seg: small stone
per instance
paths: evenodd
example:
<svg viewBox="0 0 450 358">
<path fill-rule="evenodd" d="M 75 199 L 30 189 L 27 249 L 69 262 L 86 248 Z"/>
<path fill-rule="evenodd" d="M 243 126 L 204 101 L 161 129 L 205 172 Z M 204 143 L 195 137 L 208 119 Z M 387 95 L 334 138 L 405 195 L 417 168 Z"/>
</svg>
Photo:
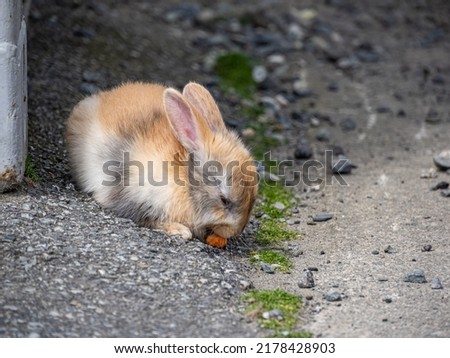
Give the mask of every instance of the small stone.
<svg viewBox="0 0 450 358">
<path fill-rule="evenodd" d="M 240 280 L 239 283 L 240 287 L 244 290 L 248 290 L 252 288 L 253 287 L 252 283 L 246 280 Z"/>
<path fill-rule="evenodd" d="M 265 67 L 260 65 L 258 65 L 253 68 L 252 73 L 253 80 L 257 83 L 261 83 L 265 81 L 267 78 L 267 71 Z"/>
<path fill-rule="evenodd" d="M 314 222 L 324 222 L 332 219 L 333 217 L 333 215 L 328 213 L 321 213 L 316 215 L 312 218 Z"/>
<path fill-rule="evenodd" d="M 89 82 L 98 82 L 101 78 L 102 76 L 100 72 L 96 71 L 89 71 L 87 70 L 83 72 L 82 77 L 84 81 Z"/>
<path fill-rule="evenodd" d="M 285 210 L 286 206 L 283 203 L 279 202 L 275 202 L 275 203 L 271 205 L 274 208 L 278 210 Z"/>
<path fill-rule="evenodd" d="M 432 250 L 432 245 L 428 244 L 427 244 L 423 246 L 422 251 L 424 252 L 428 252 Z"/>
<path fill-rule="evenodd" d="M 332 173 L 337 174 L 350 174 L 352 170 L 353 166 L 351 160 L 344 155 L 338 155 L 337 158 L 333 158 L 332 163 Z"/>
<path fill-rule="evenodd" d="M 358 66 L 359 62 L 357 58 L 354 56 L 350 56 L 352 57 L 345 57 L 339 58 L 336 64 L 339 69 L 346 70 L 352 69 Z"/>
<path fill-rule="evenodd" d="M 434 191 L 438 190 L 447 189 L 449 188 L 449 183 L 444 181 L 442 181 L 438 183 L 431 187 L 431 190 Z"/>
<path fill-rule="evenodd" d="M 359 47 L 354 53 L 358 60 L 365 63 L 372 63 L 377 62 L 381 60 L 381 55 L 377 52 L 375 50 L 372 46 L 371 44 L 363 44 L 359 46 Z"/>
<path fill-rule="evenodd" d="M 442 75 L 436 74 L 438 75 L 434 75 L 431 79 L 432 83 L 436 84 L 441 85 L 445 84 L 445 79 Z"/>
<path fill-rule="evenodd" d="M 388 303 L 392 303 L 392 299 L 390 298 L 386 298 L 383 300 L 384 302 L 390 304 Z"/>
<path fill-rule="evenodd" d="M 328 142 L 330 139 L 330 132 L 328 128 L 327 128 L 321 127 L 323 128 L 319 128 L 316 135 L 316 139 L 323 142 Z"/>
<path fill-rule="evenodd" d="M 315 285 L 313 274 L 310 270 L 307 270 L 303 272 L 298 282 L 298 286 L 301 288 L 313 288 Z"/>
<path fill-rule="evenodd" d="M 376 108 L 377 113 L 383 114 L 386 113 L 390 113 L 391 111 L 391 109 L 389 107 L 385 106 L 380 106 Z"/>
<path fill-rule="evenodd" d="M 426 282 L 425 275 L 423 270 L 418 269 L 413 271 L 412 272 L 407 274 L 403 279 L 404 282 L 419 283 L 424 283 Z"/>
<path fill-rule="evenodd" d="M 254 137 L 256 133 L 254 129 L 252 128 L 244 128 L 241 133 L 242 137 L 249 139 Z"/>
<path fill-rule="evenodd" d="M 10 243 L 15 241 L 16 240 L 16 236 L 13 234 L 6 234 L 2 237 L 2 241 Z"/>
<path fill-rule="evenodd" d="M 435 164 L 439 169 L 444 170 L 450 169 L 450 150 L 444 150 L 439 154 L 433 157 L 433 160 Z"/>
<path fill-rule="evenodd" d="M 284 319 L 283 313 L 278 309 L 272 309 L 274 310 L 264 312 L 262 313 L 262 317 L 265 319 L 273 319 L 280 320 L 280 321 Z"/>
<path fill-rule="evenodd" d="M 379 251 L 377 250 L 373 250 L 372 253 L 374 255 L 379 255 Z"/>
<path fill-rule="evenodd" d="M 395 253 L 398 251 L 396 250 L 390 245 L 388 245 L 384 250 L 384 252 L 390 254 Z"/>
<path fill-rule="evenodd" d="M 286 61 L 286 57 L 280 54 L 271 54 L 267 59 L 268 63 L 276 65 L 281 65 L 285 63 Z"/>
<path fill-rule="evenodd" d="M 93 29 L 82 27 L 75 29 L 73 32 L 74 35 L 78 37 L 89 38 L 93 38 L 96 34 L 96 33 Z"/>
<path fill-rule="evenodd" d="M 274 269 L 273 265 L 268 264 L 264 262 L 260 262 L 260 266 L 262 270 L 266 273 L 270 274 L 274 274 L 275 273 L 275 269 Z"/>
<path fill-rule="evenodd" d="M 430 168 L 430 169 L 422 171 L 420 177 L 422 179 L 432 179 L 437 177 L 437 173 L 435 169 L 434 168 Z"/>
<path fill-rule="evenodd" d="M 336 82 L 333 82 L 329 83 L 327 88 L 329 91 L 336 92 L 339 90 L 339 86 Z"/>
<path fill-rule="evenodd" d="M 342 294 L 336 291 L 331 291 L 324 295 L 324 299 L 330 302 L 334 302 L 341 301 L 342 299 Z"/>
<path fill-rule="evenodd" d="M 294 82 L 293 87 L 293 94 L 300 98 L 308 97 L 312 95 L 312 92 L 305 81 L 299 80 L 298 80 Z"/>
<path fill-rule="evenodd" d="M 294 152 L 294 157 L 297 159 L 308 159 L 312 157 L 313 155 L 313 151 L 310 145 L 306 142 L 302 142 L 298 144 Z"/>
<path fill-rule="evenodd" d="M 350 117 L 346 117 L 340 122 L 340 126 L 343 131 L 350 131 L 355 130 L 357 126 L 355 121 Z"/>
<path fill-rule="evenodd" d="M 308 267 L 307 270 L 314 272 L 318 272 L 319 271 L 317 267 Z"/>
<path fill-rule="evenodd" d="M 397 116 L 400 117 L 405 117 L 406 115 L 406 113 L 404 109 L 399 109 L 397 112 Z"/>
<path fill-rule="evenodd" d="M 450 197 L 450 190 L 448 189 L 444 189 L 446 190 L 442 190 L 440 193 L 441 193 L 441 196 L 446 197 Z"/>
<path fill-rule="evenodd" d="M 89 95 L 99 92 L 99 88 L 95 85 L 91 83 L 84 82 L 80 85 L 79 90 L 82 94 Z"/>
<path fill-rule="evenodd" d="M 288 30 L 287 36 L 288 40 L 293 42 L 296 41 L 300 41 L 304 38 L 305 34 L 303 30 L 298 24 L 293 23 L 289 25 Z"/>
<path fill-rule="evenodd" d="M 432 124 L 436 124 L 440 122 L 441 120 L 440 114 L 435 110 L 434 109 L 430 109 L 427 114 L 425 120 L 427 123 Z"/>
<path fill-rule="evenodd" d="M 431 281 L 431 288 L 434 289 L 443 289 L 443 286 L 439 278 L 437 277 L 433 277 Z"/>
</svg>

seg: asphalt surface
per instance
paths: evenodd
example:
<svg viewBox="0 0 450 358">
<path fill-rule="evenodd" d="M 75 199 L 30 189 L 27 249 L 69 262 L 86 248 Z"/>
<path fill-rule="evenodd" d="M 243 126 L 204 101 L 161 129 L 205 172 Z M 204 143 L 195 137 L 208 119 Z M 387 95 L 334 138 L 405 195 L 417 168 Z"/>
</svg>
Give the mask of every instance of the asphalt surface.
<svg viewBox="0 0 450 358">
<path fill-rule="evenodd" d="M 432 157 L 450 146 L 449 70 L 449 5 L 444 1 L 373 2 L 329 1 L 314 2 L 274 1 L 223 2 L 210 10 L 225 22 L 207 20 L 206 2 L 180 8 L 177 1 L 134 2 L 34 0 L 29 17 L 29 152 L 40 180 L 26 183 L 19 191 L 0 195 L 0 337 L 254 337 L 268 334 L 243 314 L 241 296 L 252 284 L 255 288 L 280 288 L 302 296 L 304 303 L 298 327 L 321 337 L 450 337 L 450 215 L 450 199 L 429 188 L 438 182 L 450 180 L 446 171 L 438 171 L 432 179 L 421 179 L 422 172 L 434 167 Z M 274 150 L 278 159 L 292 158 L 299 139 L 310 142 L 316 160 L 323 160 L 325 150 L 338 145 L 356 166 L 344 178 L 348 185 L 323 185 L 319 188 L 296 186 L 302 207 L 290 219 L 300 219 L 300 223 L 292 225 L 303 237 L 284 246 L 294 263 L 292 273 L 270 275 L 249 264 L 248 255 L 256 219 L 252 219 L 246 234 L 225 250 L 216 250 L 196 241 L 184 241 L 142 228 L 99 207 L 90 197 L 77 191 L 72 182 L 64 142 L 64 124 L 73 106 L 89 92 L 130 80 L 154 81 L 180 87 L 190 80 L 210 84 L 230 124 L 237 115 L 240 101 L 222 95 L 210 70 L 210 60 L 217 51 L 244 50 L 270 68 L 270 81 L 257 92 L 258 97 L 285 94 L 299 78 L 312 94 L 294 97 L 276 113 L 283 131 L 276 133 L 288 142 Z M 306 268 L 314 268 L 315 288 L 299 288 L 297 283 Z M 426 283 L 404 283 L 404 276 L 415 270 L 423 270 Z M 333 214 L 331 221 L 309 225 L 312 216 L 324 212 Z M 279 66 L 267 57 L 274 53 L 284 55 L 285 61 Z M 331 303 L 323 297 L 334 290 L 343 300 Z M 317 113 L 306 123 L 292 112 Z M 443 289 L 432 289 L 432 278 L 439 278 Z M 319 130 L 330 136 L 327 142 L 316 139 Z M 352 118 L 354 129 L 340 125 L 348 117 Z M 254 27 L 240 31 L 237 19 Z M 294 168 L 301 168 L 302 161 L 296 159 Z"/>
</svg>

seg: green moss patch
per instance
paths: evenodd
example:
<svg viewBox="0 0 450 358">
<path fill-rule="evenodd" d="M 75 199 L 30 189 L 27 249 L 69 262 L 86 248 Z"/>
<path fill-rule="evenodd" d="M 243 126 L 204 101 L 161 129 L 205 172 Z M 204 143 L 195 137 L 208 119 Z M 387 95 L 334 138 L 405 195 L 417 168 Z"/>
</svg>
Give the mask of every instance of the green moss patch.
<svg viewBox="0 0 450 358">
<path fill-rule="evenodd" d="M 252 60 L 248 56 L 235 52 L 230 53 L 218 57 L 214 69 L 215 72 L 219 78 L 222 86 L 225 90 L 233 91 L 245 98 L 251 98 L 256 90 L 256 83 L 254 82 L 252 74 L 253 66 Z"/>
<path fill-rule="evenodd" d="M 274 330 L 279 334 L 284 331 L 289 331 L 294 328 L 298 321 L 297 316 L 302 305 L 300 297 L 291 294 L 279 289 L 274 290 L 257 290 L 250 292 L 243 296 L 243 299 L 248 305 L 246 313 L 251 316 L 256 317 L 261 327 Z M 282 317 L 268 318 L 263 317 L 264 312 L 269 312 L 275 310 L 279 310 Z"/>
<path fill-rule="evenodd" d="M 275 269 L 285 272 L 288 272 L 293 266 L 293 264 L 287 257 L 280 253 L 273 251 L 262 250 L 257 252 L 257 253 L 250 257 L 250 261 L 254 263 L 261 262 L 266 262 L 264 263 L 275 265 Z"/>
<path fill-rule="evenodd" d="M 34 182 L 36 182 L 39 180 L 39 176 L 37 175 L 35 167 L 30 155 L 29 154 L 26 158 L 25 165 L 25 176 L 27 177 Z"/>
<path fill-rule="evenodd" d="M 259 190 L 259 195 L 263 200 L 262 204 L 257 208 L 272 217 L 271 218 L 275 219 L 282 218 L 286 216 L 287 211 L 291 209 L 293 205 L 292 201 L 291 201 L 293 197 L 291 192 L 283 186 L 275 182 L 271 182 L 263 180 L 260 185 Z M 274 206 L 275 203 L 279 203 L 283 204 L 284 208 L 282 209 Z"/>
<path fill-rule="evenodd" d="M 264 246 L 275 245 L 283 241 L 290 241 L 296 239 L 299 235 L 295 232 L 287 229 L 285 224 L 269 218 L 265 218 L 260 221 L 260 225 L 257 231 L 256 231 L 254 239 L 259 245 Z"/>
</svg>

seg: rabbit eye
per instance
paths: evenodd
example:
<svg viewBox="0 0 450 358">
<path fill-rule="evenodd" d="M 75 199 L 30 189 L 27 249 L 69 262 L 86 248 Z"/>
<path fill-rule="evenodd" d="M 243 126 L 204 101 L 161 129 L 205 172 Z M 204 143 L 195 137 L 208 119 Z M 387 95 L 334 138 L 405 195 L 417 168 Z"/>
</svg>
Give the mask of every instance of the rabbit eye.
<svg viewBox="0 0 450 358">
<path fill-rule="evenodd" d="M 220 198 L 223 205 L 223 206 L 228 207 L 231 205 L 231 201 L 227 198 L 225 196 L 221 195 Z"/>
</svg>

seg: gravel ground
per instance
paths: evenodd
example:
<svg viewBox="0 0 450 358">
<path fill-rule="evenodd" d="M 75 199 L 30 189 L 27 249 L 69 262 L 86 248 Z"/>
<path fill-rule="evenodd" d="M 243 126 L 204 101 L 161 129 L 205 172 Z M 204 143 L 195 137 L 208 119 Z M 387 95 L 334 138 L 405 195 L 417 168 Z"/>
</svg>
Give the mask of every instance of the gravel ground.
<svg viewBox="0 0 450 358">
<path fill-rule="evenodd" d="M 29 152 L 40 181 L 24 185 L 18 192 L 0 195 L 0 335 L 12 337 L 89 337 L 93 336 L 160 337 L 253 337 L 267 334 L 245 318 L 239 298 L 252 283 L 256 288 L 282 288 L 303 297 L 306 305 L 299 326 L 317 336 L 422 337 L 450 337 L 450 287 L 449 202 L 444 189 L 430 190 L 438 182 L 450 180 L 444 170 L 431 173 L 432 179 L 421 179 L 421 174 L 434 168 L 433 156 L 449 147 L 450 129 L 449 84 L 450 80 L 448 4 L 444 1 L 354 2 L 342 0 L 304 1 L 228 1 L 206 8 L 207 2 L 151 1 L 78 1 L 34 0 L 29 19 Z M 246 253 L 251 244 L 252 221 L 246 235 L 226 250 L 211 249 L 199 242 L 187 242 L 139 227 L 100 208 L 91 198 L 75 190 L 70 177 L 63 135 L 65 121 L 72 107 L 87 94 L 129 80 L 155 81 L 180 87 L 191 79 L 209 85 L 222 107 L 228 124 L 245 131 L 245 123 L 239 122 L 240 99 L 220 92 L 210 66 L 215 56 L 226 51 L 242 51 L 257 59 L 260 67 L 255 75 L 260 82 L 257 94 L 273 121 L 269 135 L 287 144 L 275 149 L 276 158 L 295 160 L 295 169 L 301 168 L 303 156 L 322 160 L 327 148 L 345 155 L 354 164 L 346 169 L 348 186 L 295 187 L 301 199 L 301 209 L 287 221 L 304 236 L 286 247 L 295 264 L 291 274 L 267 274 L 249 265 Z M 303 269 L 310 268 L 316 285 L 312 288 L 299 288 L 298 282 L 305 279 Z M 308 225 L 315 215 L 332 213 L 332 219 Z"/>
</svg>

